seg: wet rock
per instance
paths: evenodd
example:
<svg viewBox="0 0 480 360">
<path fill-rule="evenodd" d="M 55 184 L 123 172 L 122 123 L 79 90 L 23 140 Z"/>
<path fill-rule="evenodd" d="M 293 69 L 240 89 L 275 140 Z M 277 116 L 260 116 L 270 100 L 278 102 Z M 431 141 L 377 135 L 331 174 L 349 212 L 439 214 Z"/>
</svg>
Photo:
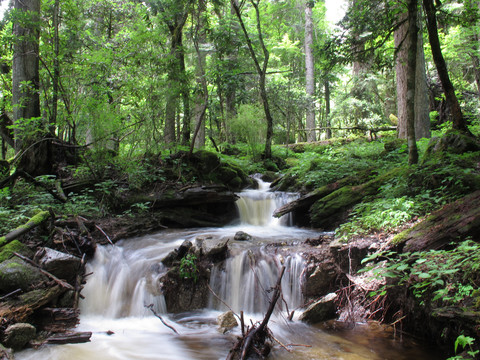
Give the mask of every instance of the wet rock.
<svg viewBox="0 0 480 360">
<path fill-rule="evenodd" d="M 49 280 L 46 276 L 42 274 L 34 267 L 20 259 L 14 258 L 5 261 L 0 264 L 0 292 L 10 292 L 19 289 L 26 290 L 30 289 L 32 285 Z"/>
<path fill-rule="evenodd" d="M 312 304 L 301 314 L 299 320 L 310 323 L 316 323 L 324 321 L 330 320 L 336 317 L 336 309 L 335 302 L 338 296 L 334 293 L 330 293 L 322 298 L 318 301 Z"/>
<path fill-rule="evenodd" d="M 330 250 L 332 254 L 341 268 L 345 273 L 353 273 L 357 271 L 361 266 L 361 261 L 369 254 L 372 243 L 371 241 L 363 240 L 354 241 L 347 244 L 341 242 L 337 240 L 330 243 Z"/>
<path fill-rule="evenodd" d="M 168 266 L 172 266 L 176 262 L 178 262 L 192 249 L 193 245 L 191 241 L 185 240 L 180 246 L 179 248 L 172 251 L 161 261 L 164 265 Z"/>
<path fill-rule="evenodd" d="M 75 256 L 45 247 L 38 250 L 34 257 L 34 261 L 45 270 L 57 277 L 66 280 L 70 282 L 74 280 L 81 266 L 81 259 Z"/>
<path fill-rule="evenodd" d="M 324 258 L 322 259 L 318 259 L 309 263 L 307 270 L 305 282 L 305 296 L 310 297 L 316 297 L 324 295 L 331 291 L 336 281 L 340 275 L 340 268 L 334 263 L 333 259 Z"/>
<path fill-rule="evenodd" d="M 4 333 L 4 337 L 3 344 L 6 346 L 15 350 L 19 350 L 25 347 L 29 342 L 35 338 L 36 333 L 36 329 L 33 325 L 26 323 L 17 323 L 12 325 L 8 326 Z"/>
<path fill-rule="evenodd" d="M 234 315 L 233 311 L 227 311 L 217 317 L 217 322 L 219 326 L 219 330 L 221 333 L 225 333 L 237 326 L 238 326 L 238 323 Z"/>
<path fill-rule="evenodd" d="M 228 257 L 228 240 L 224 240 L 226 241 L 215 242 L 211 241 L 205 241 L 203 244 L 203 254 L 209 259 L 214 262 L 216 262 L 224 260 Z"/>
<path fill-rule="evenodd" d="M 250 235 L 242 231 L 237 231 L 234 237 L 234 240 L 241 241 L 249 241 L 253 239 L 254 238 Z"/>
</svg>

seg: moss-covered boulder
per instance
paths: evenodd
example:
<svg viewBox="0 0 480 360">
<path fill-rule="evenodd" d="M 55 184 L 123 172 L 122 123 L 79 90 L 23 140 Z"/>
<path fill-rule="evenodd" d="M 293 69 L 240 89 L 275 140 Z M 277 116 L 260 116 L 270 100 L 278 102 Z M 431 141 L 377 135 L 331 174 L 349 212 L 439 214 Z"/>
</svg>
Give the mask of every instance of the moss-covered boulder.
<svg viewBox="0 0 480 360">
<path fill-rule="evenodd" d="M 442 156 L 446 153 L 461 154 L 468 152 L 473 152 L 480 151 L 480 143 L 478 139 L 459 131 L 452 130 L 448 132 L 442 137 L 435 137 L 430 140 L 429 144 L 425 153 L 424 162 L 429 160 L 432 157 L 438 156 Z"/>
<path fill-rule="evenodd" d="M 16 258 L 13 258 L 0 263 L 0 292 L 7 293 L 19 289 L 26 291 L 30 289 L 37 284 L 43 281 L 48 281 L 47 277 L 41 273 L 36 268 L 20 259 Z"/>
<path fill-rule="evenodd" d="M 15 350 L 20 350 L 24 348 L 29 342 L 35 338 L 36 334 L 36 328 L 32 325 L 28 323 L 17 323 L 7 327 L 7 329 L 5 330 L 3 342 L 6 346 Z"/>
</svg>

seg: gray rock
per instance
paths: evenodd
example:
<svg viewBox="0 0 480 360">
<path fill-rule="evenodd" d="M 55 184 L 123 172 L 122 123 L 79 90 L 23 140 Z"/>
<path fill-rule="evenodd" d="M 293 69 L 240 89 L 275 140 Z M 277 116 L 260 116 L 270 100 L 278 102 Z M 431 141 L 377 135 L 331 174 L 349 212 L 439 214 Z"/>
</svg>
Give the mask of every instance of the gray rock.
<svg viewBox="0 0 480 360">
<path fill-rule="evenodd" d="M 226 241 L 221 241 L 217 242 L 213 241 L 205 241 L 203 244 L 203 251 L 205 256 L 211 260 L 215 262 L 224 260 L 227 258 L 228 254 L 228 240 L 224 240 Z"/>
<path fill-rule="evenodd" d="M 336 311 L 335 300 L 337 299 L 337 295 L 334 293 L 330 293 L 311 305 L 301 314 L 299 320 L 310 323 L 316 323 L 329 320 L 336 318 Z"/>
<path fill-rule="evenodd" d="M 4 337 L 3 344 L 6 346 L 15 350 L 19 350 L 25 347 L 29 342 L 35 338 L 36 334 L 36 329 L 33 325 L 26 323 L 17 323 L 12 325 L 8 326 L 4 333 Z"/>
<path fill-rule="evenodd" d="M 241 241 L 248 241 L 252 240 L 252 236 L 242 231 L 237 231 L 234 237 L 234 240 Z"/>
<path fill-rule="evenodd" d="M 57 277 L 64 280 L 70 281 L 74 280 L 80 268 L 81 264 L 81 259 L 75 256 L 45 247 L 38 250 L 34 257 L 34 261 L 45 270 Z"/>
<path fill-rule="evenodd" d="M 230 330 L 239 325 L 232 311 L 227 311 L 217 317 L 217 322 L 219 326 L 219 330 L 221 333 L 225 333 Z"/>
<path fill-rule="evenodd" d="M 28 290 L 30 289 L 31 285 L 36 284 L 42 281 L 46 281 L 49 279 L 41 273 L 40 273 L 38 269 L 20 259 L 13 258 L 0 263 L 0 292 L 9 292 L 17 289 Z"/>
</svg>

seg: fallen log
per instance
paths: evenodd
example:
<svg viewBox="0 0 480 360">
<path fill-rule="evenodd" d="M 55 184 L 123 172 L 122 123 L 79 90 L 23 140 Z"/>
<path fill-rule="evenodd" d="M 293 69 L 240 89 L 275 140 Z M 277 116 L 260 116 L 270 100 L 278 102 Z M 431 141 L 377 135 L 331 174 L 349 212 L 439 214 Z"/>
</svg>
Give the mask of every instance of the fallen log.
<svg viewBox="0 0 480 360">
<path fill-rule="evenodd" d="M 54 333 L 63 332 L 68 329 L 75 327 L 79 322 L 79 318 L 80 310 L 73 308 L 51 308 L 43 308 L 40 312 L 42 321 L 41 323 L 43 330 Z"/>
<path fill-rule="evenodd" d="M 18 227 L 14 230 L 4 236 L 0 237 L 0 247 L 1 247 L 16 239 L 22 235 L 28 232 L 37 226 L 44 222 L 51 216 L 49 211 L 41 211 L 35 215 L 25 224 Z"/>
<path fill-rule="evenodd" d="M 92 332 L 77 332 L 73 333 L 70 333 L 58 334 L 48 338 L 42 343 L 46 344 L 73 344 L 89 342 L 92 334 Z"/>
</svg>

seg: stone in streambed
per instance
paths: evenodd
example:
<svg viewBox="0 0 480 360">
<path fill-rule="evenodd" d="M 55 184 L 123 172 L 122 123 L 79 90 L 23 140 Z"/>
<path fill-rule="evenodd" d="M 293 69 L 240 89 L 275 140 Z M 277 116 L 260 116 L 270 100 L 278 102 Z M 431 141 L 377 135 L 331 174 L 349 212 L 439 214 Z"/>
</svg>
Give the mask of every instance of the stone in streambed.
<svg viewBox="0 0 480 360">
<path fill-rule="evenodd" d="M 234 237 L 234 240 L 241 241 L 249 241 L 253 239 L 254 238 L 250 235 L 242 231 L 237 231 Z"/>
<path fill-rule="evenodd" d="M 232 311 L 227 311 L 217 317 L 217 322 L 219 326 L 219 330 L 221 333 L 225 333 L 230 330 L 239 325 Z"/>
<path fill-rule="evenodd" d="M 3 342 L 4 345 L 15 350 L 19 350 L 25 347 L 29 342 L 35 338 L 36 334 L 36 329 L 33 325 L 26 323 L 18 323 L 11 325 L 5 330 Z"/>
<path fill-rule="evenodd" d="M 308 307 L 300 316 L 299 320 L 309 323 L 318 323 L 323 321 L 330 320 L 336 317 L 336 311 L 335 300 L 337 299 L 337 295 L 334 293 L 330 293 Z"/>
</svg>

